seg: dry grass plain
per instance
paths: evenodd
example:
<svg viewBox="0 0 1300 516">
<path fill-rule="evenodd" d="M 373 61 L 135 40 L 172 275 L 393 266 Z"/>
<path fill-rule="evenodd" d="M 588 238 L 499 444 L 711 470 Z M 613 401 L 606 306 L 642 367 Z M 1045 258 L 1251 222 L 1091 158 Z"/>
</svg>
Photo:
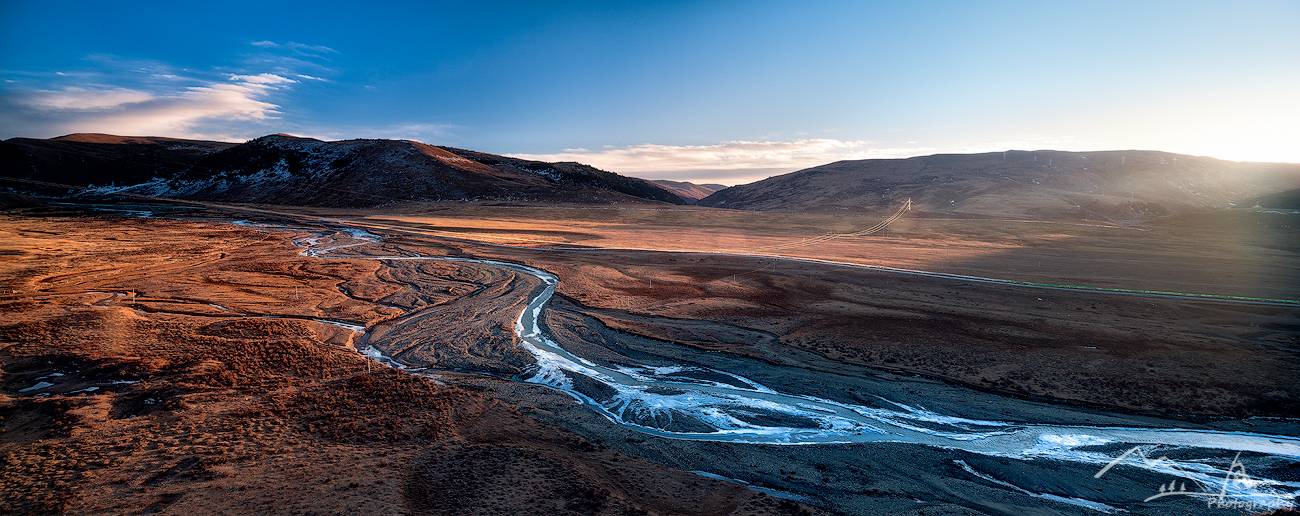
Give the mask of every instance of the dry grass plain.
<svg viewBox="0 0 1300 516">
<path fill-rule="evenodd" d="M 915 213 L 897 221 L 885 231 L 865 237 L 844 237 L 804 247 L 768 249 L 833 233 L 849 233 L 871 227 L 888 214 L 848 211 L 817 213 L 756 212 L 699 208 L 626 208 L 464 205 L 460 206 L 407 209 L 406 213 L 371 214 L 351 222 L 441 236 L 525 246 L 617 248 L 772 255 L 1023 281 L 1093 287 L 1300 300 L 1300 214 L 1268 210 L 1235 210 L 1174 216 L 1130 226 L 1087 220 L 1050 220 L 992 219 L 937 213 Z"/>
<path fill-rule="evenodd" d="M 1300 394 L 1289 379 L 1300 375 L 1300 306 L 1294 302 L 1300 289 L 1300 214 L 1270 210 L 1243 210 L 1181 215 L 1131 227 L 1085 220 L 996 220 L 923 213 L 897 221 L 887 232 L 771 252 L 762 248 L 873 226 L 887 214 L 746 212 L 730 210 L 629 207 L 451 205 L 376 214 L 350 213 L 347 223 L 377 229 L 398 229 L 409 235 L 388 242 L 417 249 L 429 242 L 413 236 L 453 237 L 440 243 L 467 255 L 521 262 L 560 274 L 557 292 L 614 330 L 801 367 L 823 360 L 918 373 L 982 390 L 1148 413 L 1218 416 L 1289 415 L 1300 413 Z M 1290 303 L 1237 303 L 1198 298 L 1047 289 L 975 281 L 963 276 L 1088 287 L 1286 300 Z M 876 269 L 774 259 L 761 255 L 862 264 Z M 887 269 L 934 271 L 935 276 L 905 274 Z"/>
<path fill-rule="evenodd" d="M 78 216 L 0 216 L 0 311 L 0 492 L 0 511 L 9 514 L 511 514 L 526 510 L 555 514 L 786 514 L 804 510 L 743 488 L 623 455 L 533 419 L 486 395 L 367 363 L 352 347 L 353 332 L 311 319 L 315 317 L 371 326 L 410 309 L 446 301 L 448 292 L 393 281 L 389 270 L 373 260 L 322 260 L 300 256 L 291 241 L 303 232 L 256 230 L 227 223 Z M 365 300 L 385 296 L 387 304 Z"/>
<path fill-rule="evenodd" d="M 504 306 L 471 295 L 508 280 L 445 267 L 417 271 L 370 260 L 323 260 L 300 256 L 292 240 L 320 230 L 261 230 L 214 221 L 119 218 L 46 213 L 0 217 L 0 305 L 7 317 L 0 327 L 0 471 L 4 512 L 133 513 L 321 513 L 500 514 L 542 510 L 550 514 L 796 514 L 808 508 L 627 455 L 535 419 L 450 372 L 445 384 L 368 366 L 355 351 L 352 333 L 314 317 L 370 326 L 392 323 L 413 310 L 456 309 L 457 315 Z M 562 279 L 548 321 L 584 320 L 588 330 L 610 336 L 629 333 L 816 372 L 849 364 L 916 373 L 989 392 L 1183 418 L 1299 415 L 1300 306 L 1055 290 L 713 252 L 737 252 L 872 226 L 881 214 L 783 214 L 712 210 L 460 205 L 415 207 L 382 213 L 275 208 L 282 213 L 335 219 L 383 233 L 383 253 L 479 257 L 522 263 L 555 272 Z M 786 256 L 1025 281 L 1295 300 L 1300 269 L 1299 215 L 1236 211 L 1156 220 L 1140 229 L 1077 221 L 998 221 L 930 216 L 898 221 L 887 234 L 783 251 Z M 522 365 L 510 333 L 471 317 L 427 317 L 441 335 L 408 354 L 413 364 L 508 375 Z M 676 250 L 668 253 L 609 248 Z"/>
</svg>

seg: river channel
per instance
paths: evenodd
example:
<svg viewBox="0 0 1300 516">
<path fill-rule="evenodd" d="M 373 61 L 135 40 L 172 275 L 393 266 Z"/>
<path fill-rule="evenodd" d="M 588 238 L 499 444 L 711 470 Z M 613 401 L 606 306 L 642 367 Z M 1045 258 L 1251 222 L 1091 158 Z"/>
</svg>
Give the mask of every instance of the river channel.
<svg viewBox="0 0 1300 516">
<path fill-rule="evenodd" d="M 370 259 L 387 261 L 440 260 L 464 262 L 529 275 L 541 281 L 515 322 L 515 331 L 537 364 L 515 379 L 558 389 L 615 424 L 646 434 L 673 439 L 773 445 L 821 445 L 851 443 L 899 443 L 1023 461 L 1050 460 L 1097 467 L 1099 477 L 1116 468 L 1136 468 L 1182 480 L 1183 485 L 1152 493 L 1152 499 L 1174 495 L 1192 496 L 1223 505 L 1275 508 L 1294 505 L 1300 482 L 1251 476 L 1240 462 L 1241 453 L 1289 462 L 1300 462 L 1300 439 L 1290 436 L 1188 429 L 1063 425 L 994 420 L 933 411 L 879 396 L 876 404 L 864 405 L 834 401 L 798 392 L 780 391 L 740 374 L 697 365 L 640 365 L 603 363 L 579 356 L 553 340 L 539 321 L 561 278 L 541 269 L 506 262 L 450 257 L 343 255 L 335 251 L 375 242 L 379 237 L 360 231 L 352 231 L 353 241 L 342 245 L 335 239 L 303 239 L 304 255 L 322 258 Z M 1104 513 L 1123 510 L 1085 498 L 1025 492 L 1032 495 Z M 954 461 L 975 476 L 987 477 L 960 460 Z M 396 363 L 368 349 L 370 355 Z"/>
</svg>

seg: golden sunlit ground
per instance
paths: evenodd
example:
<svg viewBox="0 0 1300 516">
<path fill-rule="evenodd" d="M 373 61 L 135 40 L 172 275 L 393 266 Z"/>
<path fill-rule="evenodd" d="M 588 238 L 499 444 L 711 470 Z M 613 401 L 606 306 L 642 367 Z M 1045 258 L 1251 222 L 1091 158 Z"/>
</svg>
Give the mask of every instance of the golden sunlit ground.
<svg viewBox="0 0 1300 516">
<path fill-rule="evenodd" d="M 0 301 L 9 316 L 0 327 L 1 510 L 35 513 L 354 512 L 441 514 L 542 511 L 549 513 L 800 514 L 806 508 L 758 495 L 742 486 L 698 477 L 658 461 L 678 444 L 591 421 L 566 396 L 508 380 L 528 363 L 507 323 L 530 288 L 488 268 L 408 261 L 323 259 L 300 255 L 295 240 L 344 232 L 312 222 L 319 216 L 382 233 L 370 254 L 479 257 L 542 267 L 562 278 L 545 316 L 550 331 L 566 344 L 643 335 L 674 354 L 672 343 L 780 367 L 788 381 L 817 386 L 825 373 L 895 381 L 914 373 L 993 393 L 1153 414 L 1199 417 L 1294 416 L 1298 306 L 1037 289 L 749 256 L 614 250 L 600 247 L 734 252 L 873 226 L 883 215 L 759 213 L 717 210 L 458 206 L 387 213 L 271 208 L 303 216 L 295 221 L 249 213 L 259 224 L 231 225 L 232 211 L 208 211 L 196 220 L 102 216 L 76 210 L 0 217 Z M 1080 221 L 1034 222 L 924 218 L 899 220 L 883 234 L 785 250 L 787 256 L 1021 280 L 1286 298 L 1295 293 L 1297 238 L 1286 214 L 1239 211 L 1177 217 L 1130 229 Z M 398 356 L 437 371 L 441 383 L 368 365 L 355 351 L 356 335 L 316 318 L 367 326 L 385 351 L 405 335 L 379 327 L 397 317 L 423 341 Z M 916 511 L 910 473 L 882 479 L 873 470 L 870 490 L 826 494 L 869 513 L 883 506 Z M 518 247 L 523 237 L 542 247 L 590 249 L 581 251 Z M 805 450 L 773 466 L 793 469 Z"/>
<path fill-rule="evenodd" d="M 548 507 L 564 514 L 788 514 L 774 501 L 738 486 L 628 457 L 536 421 L 485 395 L 367 362 L 353 347 L 353 332 L 312 319 L 323 318 L 370 326 L 413 308 L 445 302 L 449 283 L 409 285 L 392 278 L 402 272 L 369 260 L 325 260 L 301 256 L 293 241 L 311 233 L 252 229 L 231 224 L 158 219 L 0 216 L 0 383 L 0 514 L 496 514 Z M 474 286 L 475 278 L 491 288 L 504 283 L 491 276 L 465 278 L 448 269 L 447 281 Z"/>
<path fill-rule="evenodd" d="M 510 245 L 549 247 L 589 247 L 737 253 L 792 257 L 1032 282 L 1104 288 L 1300 300 L 1300 215 L 1270 210 L 1238 210 L 1170 216 L 1135 227 L 1085 220 L 1040 221 L 966 218 L 940 214 L 909 214 L 877 234 L 859 237 L 843 237 L 799 247 L 773 248 L 817 238 L 828 233 L 851 233 L 880 223 L 886 216 L 851 213 L 778 213 L 694 208 L 682 209 L 492 206 L 465 205 L 413 213 L 374 214 L 350 221 L 358 224 Z"/>
</svg>

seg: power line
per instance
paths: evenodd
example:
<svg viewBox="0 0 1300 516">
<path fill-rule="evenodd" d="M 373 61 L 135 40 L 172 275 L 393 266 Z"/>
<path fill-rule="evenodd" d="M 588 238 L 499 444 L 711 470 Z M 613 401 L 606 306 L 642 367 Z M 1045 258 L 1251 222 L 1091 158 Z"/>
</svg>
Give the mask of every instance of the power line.
<svg viewBox="0 0 1300 516">
<path fill-rule="evenodd" d="M 818 244 L 842 237 L 853 237 L 864 236 L 876 233 L 883 230 L 895 221 L 902 217 L 905 211 L 910 211 L 913 203 L 909 197 L 898 211 L 883 221 L 867 229 L 850 233 L 828 233 L 821 236 L 797 242 L 747 249 L 750 251 L 761 251 L 782 250 L 808 246 Z"/>
</svg>

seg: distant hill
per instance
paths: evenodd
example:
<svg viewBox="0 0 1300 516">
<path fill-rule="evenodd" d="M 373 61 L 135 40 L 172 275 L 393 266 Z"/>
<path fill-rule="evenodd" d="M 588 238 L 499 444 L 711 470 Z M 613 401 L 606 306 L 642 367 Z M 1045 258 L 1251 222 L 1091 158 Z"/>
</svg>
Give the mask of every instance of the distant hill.
<svg viewBox="0 0 1300 516">
<path fill-rule="evenodd" d="M 1259 206 L 1265 208 L 1300 210 L 1300 188 L 1263 196 L 1240 203 L 1245 207 Z"/>
<path fill-rule="evenodd" d="M 353 140 L 329 142 L 280 134 L 265 136 L 242 144 L 152 137 L 127 137 L 98 134 L 76 134 L 50 139 L 13 138 L 0 143 L 0 176 L 95 187 L 102 193 L 118 191 L 156 196 L 219 201 L 343 207 L 365 207 L 412 201 L 471 200 L 614 203 L 659 202 L 685 204 L 676 194 L 642 179 L 622 176 L 581 164 L 536 162 L 404 140 Z M 0 187 L 11 187 L 20 192 L 59 196 L 60 190 L 0 182 Z"/>
<path fill-rule="evenodd" d="M 82 133 L 46 139 L 14 138 L 0 143 L 0 175 L 78 185 L 128 185 L 142 183 L 157 177 L 169 177 L 179 170 L 192 166 L 205 156 L 238 145 L 233 143 L 153 137 L 126 137 L 102 134 Z M 0 187 L 17 186 L 12 183 L 2 183 Z M 66 193 L 65 189 L 53 193 Z"/>
<path fill-rule="evenodd" d="M 726 188 L 726 185 L 710 184 L 696 184 L 688 182 L 682 182 L 666 180 L 649 180 L 653 183 L 665 189 L 675 193 L 686 201 L 692 203 L 706 197 L 719 190 Z"/>
<path fill-rule="evenodd" d="M 1171 214 L 1227 208 L 1260 196 L 1300 187 L 1300 164 L 1231 162 L 1211 158 L 1152 151 L 1067 152 L 1061 151 L 1011 151 L 979 154 L 944 154 L 904 159 L 841 161 L 718 191 L 696 203 L 703 206 L 756 210 L 812 210 L 830 208 L 862 208 L 891 211 L 910 197 L 920 210 L 1037 218 L 1091 218 L 1118 221 L 1140 221 Z"/>
</svg>

